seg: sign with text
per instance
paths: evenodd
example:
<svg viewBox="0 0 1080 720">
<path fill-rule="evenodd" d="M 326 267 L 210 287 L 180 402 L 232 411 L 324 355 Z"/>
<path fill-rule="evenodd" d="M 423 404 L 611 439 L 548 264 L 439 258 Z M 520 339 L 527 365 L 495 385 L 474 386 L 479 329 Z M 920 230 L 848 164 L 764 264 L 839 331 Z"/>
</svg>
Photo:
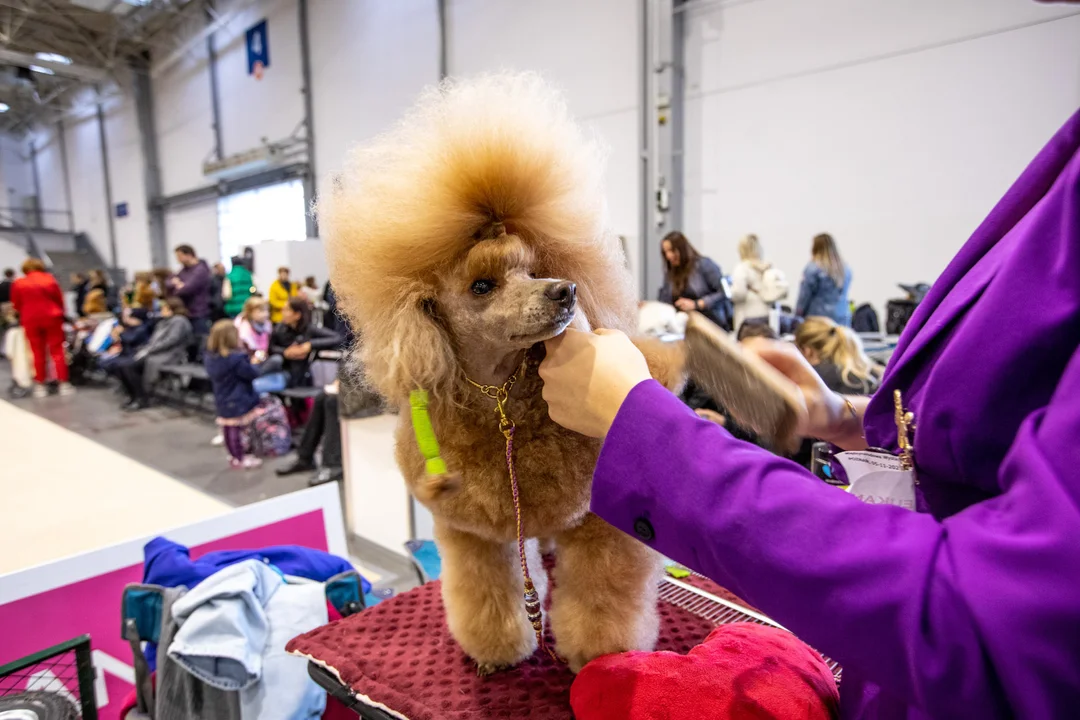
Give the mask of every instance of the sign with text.
<svg viewBox="0 0 1080 720">
<path fill-rule="evenodd" d="M 263 20 L 246 30 L 246 42 L 248 75 L 254 75 L 257 79 L 261 79 L 264 72 L 269 66 L 270 62 L 268 40 L 267 20 Z"/>
</svg>

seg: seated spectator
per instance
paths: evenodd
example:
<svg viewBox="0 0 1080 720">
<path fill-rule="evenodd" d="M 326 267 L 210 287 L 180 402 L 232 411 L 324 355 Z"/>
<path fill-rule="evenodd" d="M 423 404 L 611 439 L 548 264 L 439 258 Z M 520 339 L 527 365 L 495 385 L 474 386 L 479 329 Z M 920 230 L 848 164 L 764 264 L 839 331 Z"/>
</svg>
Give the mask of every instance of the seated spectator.
<svg viewBox="0 0 1080 720">
<path fill-rule="evenodd" d="M 876 390 L 880 382 L 874 363 L 865 355 L 860 338 L 846 326 L 839 325 L 828 317 L 807 317 L 796 333 L 794 343 L 812 365 L 828 387 L 835 392 L 845 395 L 870 395 Z"/>
<path fill-rule="evenodd" d="M 92 322 L 98 322 L 105 319 L 113 317 L 113 313 L 109 309 L 106 292 L 100 288 L 94 288 L 89 291 L 81 308 L 80 316 Z"/>
<path fill-rule="evenodd" d="M 335 380 L 333 384 L 326 387 L 316 396 L 312 413 L 308 420 L 296 452 L 296 459 L 291 463 L 274 471 L 279 476 L 286 476 L 303 472 L 319 471 L 308 481 L 310 486 L 341 480 L 343 476 L 340 423 L 338 405 L 339 381 Z M 315 455 L 320 443 L 322 447 L 321 467 L 316 465 Z"/>
<path fill-rule="evenodd" d="M 270 359 L 266 362 L 267 368 L 264 373 L 279 369 L 287 373 L 287 387 L 311 386 L 310 367 L 313 351 L 340 348 L 343 339 L 340 334 L 314 325 L 311 319 L 311 308 L 303 298 L 293 296 L 286 304 L 282 312 L 282 322 L 276 325 L 270 340 Z"/>
<path fill-rule="evenodd" d="M 87 289 L 88 293 L 97 290 L 101 290 L 105 298 L 105 306 L 107 311 L 115 311 L 119 306 L 118 295 L 117 288 L 110 281 L 104 270 L 100 269 L 89 270 Z"/>
<path fill-rule="evenodd" d="M 123 409 L 136 412 L 148 406 L 150 393 L 159 376 L 161 368 L 165 365 L 183 363 L 187 358 L 187 349 L 193 335 L 191 324 L 187 317 L 184 302 L 177 297 L 169 297 L 161 309 L 160 317 L 156 322 L 149 340 L 131 356 L 118 358 L 110 369 L 119 379 L 128 397 L 128 402 Z"/>
<path fill-rule="evenodd" d="M 169 292 L 169 287 L 172 276 L 172 271 L 167 268 L 157 268 L 151 271 L 151 286 L 159 300 L 163 300 Z"/>
<path fill-rule="evenodd" d="M 768 323 L 768 318 L 763 319 L 749 319 L 743 322 L 740 326 L 736 338 L 739 343 L 750 338 L 760 337 L 773 340 L 779 339 L 778 335 Z"/>
<path fill-rule="evenodd" d="M 242 309 L 235 320 L 240 342 L 251 357 L 257 362 L 262 362 L 268 357 L 270 338 L 273 328 L 269 320 L 269 309 L 265 299 L 258 296 L 251 296 L 244 303 Z"/>
<path fill-rule="evenodd" d="M 136 281 L 131 297 L 127 305 L 121 312 L 121 319 L 126 327 L 135 327 L 148 321 L 155 309 L 156 297 L 149 282 L 143 281 Z"/>
<path fill-rule="evenodd" d="M 75 272 L 70 274 L 70 291 L 74 293 L 74 311 L 76 316 L 81 316 L 82 310 L 86 296 L 89 290 L 89 285 L 87 277 L 82 272 Z"/>
</svg>

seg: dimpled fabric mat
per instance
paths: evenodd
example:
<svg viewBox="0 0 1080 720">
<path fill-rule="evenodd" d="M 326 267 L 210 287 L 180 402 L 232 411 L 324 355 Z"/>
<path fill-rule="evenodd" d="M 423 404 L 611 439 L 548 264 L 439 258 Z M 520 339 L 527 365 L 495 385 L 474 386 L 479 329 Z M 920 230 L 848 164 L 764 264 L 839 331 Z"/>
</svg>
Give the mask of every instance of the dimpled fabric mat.
<svg viewBox="0 0 1080 720">
<path fill-rule="evenodd" d="M 549 720 L 572 720 L 569 697 L 574 674 L 539 651 L 516 668 L 479 678 L 474 665 L 450 636 L 440 595 L 440 584 L 436 580 L 378 605 L 295 638 L 287 647 L 288 652 L 304 655 L 333 670 L 353 691 L 412 720 L 483 720 L 498 718 Z M 661 628 L 657 649 L 684 654 L 704 640 L 715 626 L 712 622 L 660 600 Z M 709 581 L 702 581 L 714 595 L 736 602 L 741 601 Z"/>
</svg>

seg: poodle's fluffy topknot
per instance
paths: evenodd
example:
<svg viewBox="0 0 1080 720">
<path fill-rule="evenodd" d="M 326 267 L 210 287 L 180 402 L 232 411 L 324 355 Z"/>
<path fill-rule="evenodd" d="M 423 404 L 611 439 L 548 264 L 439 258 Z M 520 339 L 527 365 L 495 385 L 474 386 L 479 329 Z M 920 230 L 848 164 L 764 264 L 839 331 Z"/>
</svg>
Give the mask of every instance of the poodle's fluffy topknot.
<svg viewBox="0 0 1080 720">
<path fill-rule="evenodd" d="M 501 73 L 464 81 L 448 81 L 424 92 L 414 107 L 392 131 L 351 151 L 345 168 L 319 200 L 318 212 L 334 287 L 344 311 L 362 338 L 362 358 L 369 381 L 387 397 L 401 402 L 416 386 L 436 391 L 454 381 L 457 367 L 449 345 L 423 311 L 423 304 L 433 299 L 438 270 L 466 253 L 483 229 L 497 221 L 534 248 L 546 272 L 578 283 L 581 306 L 592 326 L 629 329 L 635 308 L 618 240 L 606 230 L 602 180 L 604 149 L 571 119 L 562 96 L 535 74 Z"/>
</svg>

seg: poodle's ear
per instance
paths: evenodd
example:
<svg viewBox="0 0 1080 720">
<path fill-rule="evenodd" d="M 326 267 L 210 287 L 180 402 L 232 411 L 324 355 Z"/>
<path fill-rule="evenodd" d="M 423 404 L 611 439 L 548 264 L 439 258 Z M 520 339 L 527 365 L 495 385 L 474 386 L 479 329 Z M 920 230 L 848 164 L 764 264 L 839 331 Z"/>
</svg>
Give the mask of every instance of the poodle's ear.
<svg viewBox="0 0 1080 720">
<path fill-rule="evenodd" d="M 372 323 L 371 331 L 364 334 L 363 357 L 365 372 L 371 383 L 387 398 L 398 403 L 405 402 L 413 389 L 424 389 L 438 396 L 448 391 L 457 366 L 449 336 L 438 321 L 435 305 L 431 298 L 414 296 L 402 306 L 385 310 L 380 322 Z"/>
</svg>

